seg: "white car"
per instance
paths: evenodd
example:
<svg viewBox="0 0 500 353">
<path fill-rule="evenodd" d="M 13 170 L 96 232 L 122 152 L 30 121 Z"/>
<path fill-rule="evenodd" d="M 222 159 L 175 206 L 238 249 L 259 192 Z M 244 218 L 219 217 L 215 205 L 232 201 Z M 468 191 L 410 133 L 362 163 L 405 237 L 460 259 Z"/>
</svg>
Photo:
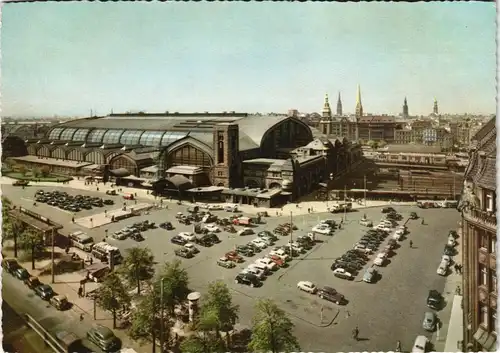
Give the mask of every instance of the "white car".
<svg viewBox="0 0 500 353">
<path fill-rule="evenodd" d="M 353 249 L 361 251 L 365 253 L 372 253 L 374 250 L 370 248 L 365 246 L 366 245 L 356 243 L 353 248 Z"/>
<path fill-rule="evenodd" d="M 251 243 L 255 245 L 261 249 L 263 249 L 267 248 L 267 244 L 260 238 L 256 238 L 251 241 Z"/>
<path fill-rule="evenodd" d="M 304 250 L 300 245 L 300 244 L 296 242 L 292 242 L 292 243 L 289 242 L 284 246 L 289 247 L 291 246 L 293 250 L 294 250 L 300 253 L 304 251 Z"/>
<path fill-rule="evenodd" d="M 392 237 L 394 240 L 401 241 L 403 238 L 403 234 L 400 232 L 396 231 L 393 235 Z"/>
<path fill-rule="evenodd" d="M 239 230 L 237 234 L 240 235 L 250 235 L 254 234 L 254 231 L 250 228 L 244 228 L 240 230 Z"/>
<path fill-rule="evenodd" d="M 314 294 L 317 292 L 317 288 L 312 282 L 306 281 L 300 281 L 299 283 L 298 281 L 297 287 L 298 289 L 309 293 Z"/>
<path fill-rule="evenodd" d="M 387 257 L 388 256 L 384 253 L 379 253 L 375 259 L 374 258 L 373 264 L 377 266 L 383 266 Z"/>
<path fill-rule="evenodd" d="M 252 267 L 250 266 L 248 267 L 241 272 L 244 273 L 249 273 L 253 274 L 259 278 L 259 279 L 263 279 L 265 276 L 265 272 L 255 267 Z"/>
<path fill-rule="evenodd" d="M 449 237 L 447 243 L 448 246 L 452 246 L 453 247 L 457 245 L 457 244 L 456 240 L 452 237 Z"/>
<path fill-rule="evenodd" d="M 391 228 L 387 226 L 384 224 L 380 224 L 375 227 L 374 228 L 374 229 L 378 229 L 388 233 L 391 231 Z"/>
<path fill-rule="evenodd" d="M 128 237 L 128 233 L 122 231 L 118 231 L 112 234 L 112 238 L 120 240 L 123 240 L 127 238 Z"/>
<path fill-rule="evenodd" d="M 192 243 L 188 243 L 184 245 L 184 249 L 185 248 L 194 254 L 196 254 L 200 252 L 198 248 Z"/>
<path fill-rule="evenodd" d="M 282 249 L 278 249 L 280 250 L 274 250 L 270 251 L 269 255 L 272 256 L 277 256 L 283 260 L 284 261 L 288 261 L 289 257 L 290 258 L 289 254 L 288 254 Z"/>
<path fill-rule="evenodd" d="M 261 239 L 269 246 L 273 245 L 274 244 L 274 240 L 271 237 L 267 236 L 263 236 L 259 238 Z"/>
<path fill-rule="evenodd" d="M 277 264 L 270 259 L 268 258 L 260 258 L 255 261 L 256 264 L 261 264 L 265 266 L 271 271 L 273 271 L 277 269 Z"/>
<path fill-rule="evenodd" d="M 320 224 L 312 228 L 312 231 L 316 233 L 325 234 L 329 234 L 332 230 L 330 227 L 324 224 Z"/>
<path fill-rule="evenodd" d="M 449 266 L 450 265 L 452 261 L 451 257 L 447 255 L 443 255 L 441 261 L 441 263 L 445 263 Z"/>
<path fill-rule="evenodd" d="M 373 222 L 371 220 L 367 219 L 363 219 L 361 220 L 360 221 L 360 225 L 368 227 L 372 227 L 373 226 Z"/>
<path fill-rule="evenodd" d="M 268 267 L 261 263 L 256 261 L 255 263 L 248 265 L 248 268 L 254 268 L 264 272 L 265 276 L 266 275 L 270 273 L 270 269 Z"/>
<path fill-rule="evenodd" d="M 217 225 L 213 224 L 208 224 L 203 227 L 203 228 L 209 231 L 210 232 L 220 232 L 220 228 Z"/>
<path fill-rule="evenodd" d="M 346 277 L 351 278 L 353 277 L 351 273 L 347 272 L 345 269 L 341 268 L 335 268 L 337 269 L 333 270 L 333 274 L 341 275 Z"/>
<path fill-rule="evenodd" d="M 398 232 L 399 230 L 403 232 L 403 236 L 404 235 L 408 233 L 408 230 L 406 226 L 403 225 L 398 227 Z"/>
<path fill-rule="evenodd" d="M 205 203 L 196 202 L 196 204 L 195 205 L 202 209 L 208 209 L 209 207 L 209 205 Z"/>
<path fill-rule="evenodd" d="M 412 352 L 417 353 L 422 353 L 426 352 L 426 349 L 429 341 L 427 337 L 422 335 L 423 336 L 417 336 L 417 337 L 413 346 L 412 351 Z"/>
<path fill-rule="evenodd" d="M 211 210 L 223 210 L 223 207 L 221 205 L 217 205 L 212 204 L 208 205 L 208 209 Z"/>
<path fill-rule="evenodd" d="M 439 266 L 437 270 L 437 274 L 442 276 L 446 276 L 446 275 L 448 271 L 448 264 L 444 261 L 442 261 Z"/>
<path fill-rule="evenodd" d="M 384 225 L 391 228 L 393 227 L 393 223 L 390 221 L 386 219 L 382 219 L 379 223 L 379 225 Z"/>
<path fill-rule="evenodd" d="M 196 240 L 196 235 L 195 237 L 194 233 L 188 232 L 182 232 L 178 234 L 178 235 L 184 239 L 190 242 Z"/>
</svg>

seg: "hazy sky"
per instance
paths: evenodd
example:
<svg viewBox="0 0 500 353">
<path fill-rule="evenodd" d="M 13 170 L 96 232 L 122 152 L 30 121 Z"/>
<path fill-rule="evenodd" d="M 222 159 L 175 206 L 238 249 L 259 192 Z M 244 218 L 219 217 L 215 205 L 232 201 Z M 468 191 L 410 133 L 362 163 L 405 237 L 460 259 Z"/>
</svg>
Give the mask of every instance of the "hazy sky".
<svg viewBox="0 0 500 353">
<path fill-rule="evenodd" d="M 342 92 L 344 111 L 354 112 L 356 85 L 360 83 L 365 113 L 400 113 L 404 97 L 408 97 L 411 114 L 427 114 L 432 111 L 433 99 L 438 98 L 441 113 L 494 113 L 496 93 L 495 3 L 455 3 L 445 2 L 409 4 L 379 3 L 149 3 L 82 3 L 35 3 L 5 4 L 2 9 L 1 53 L 2 57 L 2 115 L 88 115 L 91 108 L 99 114 L 131 110 L 192 112 L 199 111 L 285 112 L 292 107 L 304 112 L 321 111 L 325 93 L 329 93 L 334 111 L 338 92 Z"/>
</svg>

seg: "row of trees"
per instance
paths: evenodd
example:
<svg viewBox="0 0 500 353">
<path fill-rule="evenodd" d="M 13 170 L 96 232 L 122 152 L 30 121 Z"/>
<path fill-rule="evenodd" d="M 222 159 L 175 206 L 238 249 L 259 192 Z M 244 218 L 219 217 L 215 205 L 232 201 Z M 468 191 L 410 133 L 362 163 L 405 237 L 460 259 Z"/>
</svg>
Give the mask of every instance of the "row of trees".
<svg viewBox="0 0 500 353">
<path fill-rule="evenodd" d="M 365 141 L 360 139 L 358 142 L 362 145 L 366 145 L 373 149 L 382 148 L 386 146 L 387 145 L 386 141 L 380 140 L 382 141 L 377 141 L 371 140 Z"/>
<path fill-rule="evenodd" d="M 24 176 L 30 171 L 25 165 L 19 164 L 15 164 L 15 162 L 9 159 L 8 159 L 2 164 L 9 169 L 17 172 Z M 32 169 L 31 172 L 31 176 L 35 178 L 40 177 L 46 177 L 50 175 L 50 170 L 49 166 L 43 166 L 41 167 Z"/>
<path fill-rule="evenodd" d="M 153 268 L 155 261 L 149 248 L 133 248 L 127 250 L 122 266 L 115 272 L 107 276 L 99 290 L 98 303 L 113 314 L 115 328 L 117 313 L 123 308 L 129 308 L 132 301 L 124 282 L 137 287 L 137 294 L 141 292 L 140 288 L 146 286 L 148 290 L 146 295 L 140 297 L 135 309 L 132 314 L 129 334 L 133 339 L 141 341 L 156 341 L 163 332 L 167 348 L 172 327 L 176 320 L 175 307 L 185 302 L 190 291 L 188 274 L 179 261 L 166 262 L 155 275 Z M 200 312 L 192 328 L 196 332 L 183 340 L 180 346 L 181 351 L 187 353 L 228 352 L 232 345 L 230 333 L 239 318 L 239 307 L 233 303 L 231 292 L 223 281 L 215 281 L 209 284 L 207 292 L 202 298 Z M 251 340 L 247 349 L 256 352 L 285 352 L 299 349 L 299 344 L 293 334 L 294 325 L 283 310 L 270 300 L 257 301 L 254 314 Z"/>
</svg>

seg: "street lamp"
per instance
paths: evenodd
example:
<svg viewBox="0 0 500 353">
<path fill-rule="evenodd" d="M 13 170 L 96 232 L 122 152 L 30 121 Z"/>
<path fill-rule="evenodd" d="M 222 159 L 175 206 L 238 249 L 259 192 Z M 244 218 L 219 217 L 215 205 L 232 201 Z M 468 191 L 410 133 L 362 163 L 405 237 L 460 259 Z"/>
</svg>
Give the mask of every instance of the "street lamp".
<svg viewBox="0 0 500 353">
<path fill-rule="evenodd" d="M 165 277 L 162 277 L 160 281 L 161 285 L 160 292 L 160 348 L 160 352 L 164 353 L 163 352 L 164 346 L 164 283 Z M 152 343 L 155 344 L 155 342 Z"/>
</svg>

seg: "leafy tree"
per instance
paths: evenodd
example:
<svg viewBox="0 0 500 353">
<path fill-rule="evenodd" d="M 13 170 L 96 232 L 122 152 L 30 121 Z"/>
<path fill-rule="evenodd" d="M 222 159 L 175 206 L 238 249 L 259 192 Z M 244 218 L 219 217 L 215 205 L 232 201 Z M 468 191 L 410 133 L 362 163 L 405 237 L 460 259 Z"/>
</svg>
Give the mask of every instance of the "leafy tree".
<svg viewBox="0 0 500 353">
<path fill-rule="evenodd" d="M 127 250 L 120 272 L 122 273 L 129 283 L 137 285 L 137 294 L 140 294 L 140 289 L 141 281 L 151 279 L 154 273 L 153 264 L 154 266 L 154 256 L 149 248 L 143 248 L 135 247 Z"/>
<path fill-rule="evenodd" d="M 43 166 L 40 168 L 40 172 L 43 177 L 47 177 L 50 173 L 50 168 L 47 166 Z"/>
<path fill-rule="evenodd" d="M 27 172 L 27 170 L 26 166 L 22 165 L 18 165 L 17 169 L 19 173 L 23 176 L 25 176 Z"/>
<path fill-rule="evenodd" d="M 38 178 L 40 176 L 41 172 L 39 168 L 34 168 L 32 171 L 32 177 L 34 178 Z"/>
<path fill-rule="evenodd" d="M 278 307 L 273 301 L 266 299 L 259 301 L 256 305 L 256 312 L 253 318 L 252 333 L 251 340 L 248 347 L 250 351 L 257 352 L 287 352 L 301 350 L 296 338 L 293 334 L 294 325 L 283 310 Z"/>
<path fill-rule="evenodd" d="M 12 207 L 12 203 L 10 199 L 2 196 L 2 242 L 2 246 L 4 240 L 9 239 L 13 239 L 14 243 L 14 257 L 17 257 L 18 246 L 17 242 L 19 234 L 25 230 L 25 225 L 21 221 L 17 219 L 12 217 L 9 213 Z"/>
<path fill-rule="evenodd" d="M 226 342 L 228 349 L 230 344 L 229 339 L 229 331 L 231 331 L 238 318 L 239 307 L 232 304 L 232 297 L 228 287 L 225 283 L 219 280 L 209 284 L 207 296 L 203 300 L 203 304 L 201 309 L 200 322 L 202 326 L 205 326 L 205 330 L 215 331 L 216 335 L 220 338 L 220 333 L 221 331 L 226 333 Z"/>
<path fill-rule="evenodd" d="M 130 306 L 131 299 L 130 298 L 125 287 L 122 282 L 119 276 L 114 273 L 112 273 L 106 276 L 101 286 L 98 291 L 97 300 L 100 305 L 106 310 L 111 311 L 113 315 L 113 328 L 116 328 L 116 316 L 118 309 Z"/>
<path fill-rule="evenodd" d="M 35 268 L 35 260 L 38 254 L 42 252 L 45 248 L 43 236 L 39 233 L 31 231 L 30 229 L 19 234 L 19 244 L 20 248 L 26 252 L 31 252 L 32 270 L 36 269 Z"/>
<path fill-rule="evenodd" d="M 155 283 L 155 288 L 160 294 L 161 283 L 163 283 L 163 302 L 170 315 L 174 314 L 175 305 L 184 301 L 185 301 L 190 291 L 188 287 L 189 283 L 189 279 L 186 270 L 182 268 L 181 263 L 178 259 L 172 262 L 166 262 L 161 270 Z"/>
<path fill-rule="evenodd" d="M 200 337 L 196 335 L 193 335 L 183 340 L 180 345 L 180 349 L 182 353 L 203 353 L 208 352 L 205 347 L 205 345 L 201 337 Z"/>
<path fill-rule="evenodd" d="M 382 148 L 386 146 L 387 144 L 387 142 L 383 140 L 382 140 L 378 142 L 377 147 L 378 148 Z"/>
</svg>

